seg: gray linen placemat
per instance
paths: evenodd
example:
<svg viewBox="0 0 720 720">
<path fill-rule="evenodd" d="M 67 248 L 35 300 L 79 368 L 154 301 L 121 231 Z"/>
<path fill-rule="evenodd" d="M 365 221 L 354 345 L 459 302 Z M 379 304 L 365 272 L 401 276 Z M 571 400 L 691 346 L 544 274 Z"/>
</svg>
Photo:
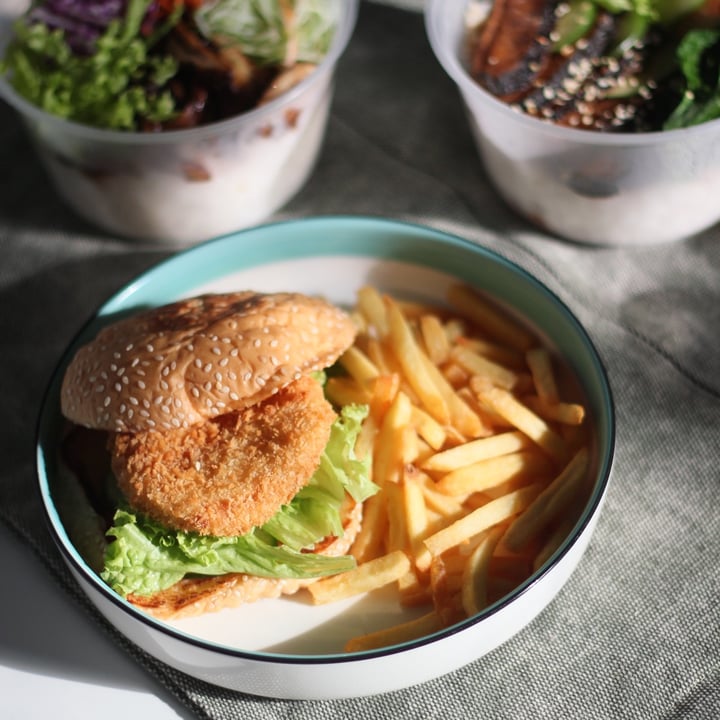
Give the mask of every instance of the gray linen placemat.
<svg viewBox="0 0 720 720">
<path fill-rule="evenodd" d="M 558 294 L 586 326 L 605 360 L 617 402 L 618 438 L 614 477 L 599 525 L 585 557 L 559 596 L 529 627 L 499 649 L 459 671 L 420 686 L 374 698 L 320 702 L 275 701 L 233 693 L 195 681 L 151 659 L 114 632 L 88 607 L 88 614 L 158 680 L 158 693 L 170 693 L 191 717 L 212 718 L 490 718 L 662 718 L 666 720 L 720 717 L 720 579 L 720 449 L 718 441 L 720 410 L 720 227 L 678 244 L 632 249 L 582 247 L 539 233 L 501 204 L 478 162 L 457 93 L 430 54 L 420 14 L 364 2 L 355 36 L 340 68 L 326 146 L 310 183 L 275 219 L 339 213 L 378 215 L 426 223 L 480 242 L 525 267 Z M 170 253 L 169 248 L 106 237 L 71 214 L 53 192 L 13 112 L 0 105 L 0 338 L 0 375 L 3 379 L 0 444 L 5 467 L 0 485 L 0 517 L 30 545 L 79 603 L 86 603 L 63 567 L 45 529 L 35 488 L 33 431 L 44 387 L 62 350 L 93 310 L 123 283 Z"/>
</svg>

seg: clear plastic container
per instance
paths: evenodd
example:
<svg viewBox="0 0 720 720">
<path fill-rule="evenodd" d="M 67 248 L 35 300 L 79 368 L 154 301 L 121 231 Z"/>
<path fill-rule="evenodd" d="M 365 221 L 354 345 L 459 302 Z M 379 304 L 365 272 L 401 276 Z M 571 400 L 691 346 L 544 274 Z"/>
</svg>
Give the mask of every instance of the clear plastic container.
<svg viewBox="0 0 720 720">
<path fill-rule="evenodd" d="M 29 104 L 0 79 L 0 95 L 20 113 L 58 192 L 77 213 L 108 232 L 122 236 L 188 244 L 257 224 L 288 202 L 305 183 L 313 169 L 324 138 L 333 91 L 333 77 L 336 64 L 346 47 L 355 26 L 359 0 L 335 0 L 338 21 L 332 47 L 322 63 L 303 81 L 269 103 L 231 119 L 201 127 L 157 133 L 124 132 L 98 129 L 57 118 Z M 5 15 L 4 33 L 0 36 L 0 54 L 9 37 Z"/>
<path fill-rule="evenodd" d="M 552 233 L 577 242 L 608 245 L 637 245 L 677 241 L 709 228 L 720 219 L 720 119 L 688 129 L 647 133 L 604 133 L 565 128 L 521 114 L 488 93 L 471 78 L 465 67 L 466 20 L 467 0 L 428 0 L 425 19 L 429 40 L 439 62 L 458 87 L 465 104 L 472 132 L 488 175 L 506 202 L 535 224 Z"/>
</svg>

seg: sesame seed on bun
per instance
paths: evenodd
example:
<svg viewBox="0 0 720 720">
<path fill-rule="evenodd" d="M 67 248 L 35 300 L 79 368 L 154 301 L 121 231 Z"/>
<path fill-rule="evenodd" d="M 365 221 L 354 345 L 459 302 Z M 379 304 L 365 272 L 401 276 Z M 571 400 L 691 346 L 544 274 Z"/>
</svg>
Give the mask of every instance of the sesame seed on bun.
<svg viewBox="0 0 720 720">
<path fill-rule="evenodd" d="M 356 331 L 350 316 L 324 300 L 294 293 L 265 294 L 249 292 L 210 294 L 183 300 L 121 320 L 101 330 L 95 339 L 79 350 L 66 370 L 61 389 L 61 410 L 67 418 L 78 425 L 116 432 L 137 432 L 188 427 L 229 412 L 246 408 L 271 396 L 301 376 L 328 367 L 352 344 Z"/>
</svg>

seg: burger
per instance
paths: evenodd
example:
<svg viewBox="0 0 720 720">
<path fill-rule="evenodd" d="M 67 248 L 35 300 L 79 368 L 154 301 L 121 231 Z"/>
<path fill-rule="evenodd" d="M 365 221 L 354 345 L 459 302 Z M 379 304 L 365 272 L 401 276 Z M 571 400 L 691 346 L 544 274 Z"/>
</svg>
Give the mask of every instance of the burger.
<svg viewBox="0 0 720 720">
<path fill-rule="evenodd" d="M 103 328 L 95 338 L 76 352 L 63 376 L 60 407 L 70 426 L 63 445 L 63 460 L 103 532 L 95 563 L 104 582 L 134 605 L 162 618 L 195 614 L 293 592 L 320 577 L 346 571 L 356 564 L 348 551 L 360 527 L 363 501 L 378 490 L 369 478 L 368 462 L 355 456 L 355 443 L 368 409 L 360 404 L 334 408 L 324 395 L 326 371 L 354 341 L 356 329 L 347 313 L 321 299 L 294 293 L 263 294 L 249 291 L 202 295 L 129 316 Z"/>
</svg>

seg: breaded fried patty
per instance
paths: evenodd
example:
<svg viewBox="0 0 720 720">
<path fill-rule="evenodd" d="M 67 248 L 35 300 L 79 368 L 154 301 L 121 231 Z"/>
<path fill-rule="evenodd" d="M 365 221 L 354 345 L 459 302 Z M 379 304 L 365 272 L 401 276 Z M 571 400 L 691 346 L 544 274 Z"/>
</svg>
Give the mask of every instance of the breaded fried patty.
<svg viewBox="0 0 720 720">
<path fill-rule="evenodd" d="M 118 433 L 111 437 L 112 468 L 121 489 L 134 509 L 169 527 L 206 535 L 227 536 L 241 535 L 268 520 L 306 484 L 319 464 L 320 457 L 328 441 L 335 413 L 324 397 L 320 384 L 311 377 L 303 376 L 261 403 L 185 428 L 161 432 Z"/>
</svg>

